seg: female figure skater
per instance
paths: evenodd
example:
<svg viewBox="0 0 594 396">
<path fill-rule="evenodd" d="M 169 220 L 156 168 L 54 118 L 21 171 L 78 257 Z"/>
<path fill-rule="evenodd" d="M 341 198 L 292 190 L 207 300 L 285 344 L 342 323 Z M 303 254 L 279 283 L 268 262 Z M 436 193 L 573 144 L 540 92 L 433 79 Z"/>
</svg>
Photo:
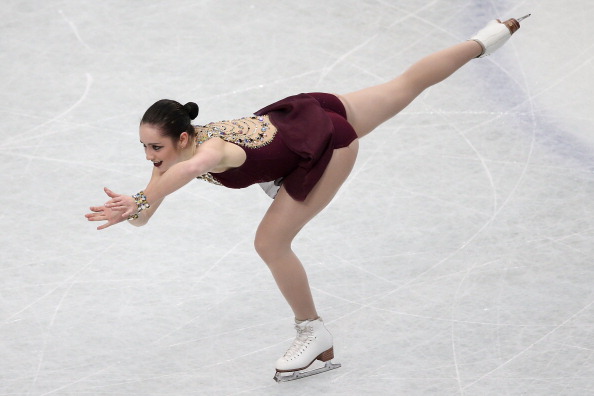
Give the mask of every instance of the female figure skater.
<svg viewBox="0 0 594 396">
<path fill-rule="evenodd" d="M 285 381 L 340 367 L 330 362 L 333 357 L 333 340 L 317 312 L 303 266 L 291 248 L 292 241 L 300 230 L 331 201 L 351 171 L 357 155 L 358 140 L 398 113 L 425 89 L 445 79 L 473 58 L 486 56 L 501 46 L 520 25 L 515 19 L 504 22 L 492 21 L 470 40 L 432 54 L 420 60 L 398 77 L 386 83 L 343 95 L 321 93 L 301 94 L 284 99 L 256 112 L 256 116 L 193 127 L 190 121 L 198 115 L 198 107 L 194 102 L 183 105 L 171 100 L 159 100 L 148 109 L 141 120 L 139 134 L 148 159 L 154 166 L 150 181 L 144 190 L 132 196 L 118 194 L 106 188 L 110 200 L 102 206 L 90 207 L 91 213 L 86 215 L 89 221 L 107 221 L 97 229 L 103 229 L 126 220 L 136 226 L 145 225 L 166 196 L 198 177 L 227 187 L 240 188 L 257 183 L 268 183 L 265 187 L 274 199 L 256 231 L 255 249 L 271 271 L 280 290 L 294 313 L 297 336 L 289 349 L 276 363 L 276 381 Z M 301 373 L 317 359 L 327 363 L 324 368 Z"/>
</svg>

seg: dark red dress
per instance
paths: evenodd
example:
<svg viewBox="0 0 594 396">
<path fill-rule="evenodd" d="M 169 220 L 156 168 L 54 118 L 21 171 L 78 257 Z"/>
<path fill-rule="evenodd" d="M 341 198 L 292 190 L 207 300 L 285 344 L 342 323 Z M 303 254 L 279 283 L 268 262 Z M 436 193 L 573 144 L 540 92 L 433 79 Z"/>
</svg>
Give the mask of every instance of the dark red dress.
<svg viewBox="0 0 594 396">
<path fill-rule="evenodd" d="M 231 188 L 243 188 L 253 184 L 275 180 L 282 178 L 284 187 L 289 195 L 296 200 L 303 201 L 322 176 L 332 156 L 332 150 L 348 146 L 357 136 L 353 128 L 346 120 L 346 112 L 342 103 L 336 96 L 324 93 L 311 93 L 291 96 L 263 108 L 255 113 L 256 117 L 205 125 L 208 137 L 217 136 L 227 141 L 240 145 L 246 153 L 246 161 L 239 167 L 219 173 L 211 173 L 201 176 L 205 180 Z M 266 135 L 270 127 L 266 122 L 268 118 L 277 131 L 273 137 Z M 253 127 L 249 133 L 240 132 L 247 129 L 246 122 Z"/>
</svg>

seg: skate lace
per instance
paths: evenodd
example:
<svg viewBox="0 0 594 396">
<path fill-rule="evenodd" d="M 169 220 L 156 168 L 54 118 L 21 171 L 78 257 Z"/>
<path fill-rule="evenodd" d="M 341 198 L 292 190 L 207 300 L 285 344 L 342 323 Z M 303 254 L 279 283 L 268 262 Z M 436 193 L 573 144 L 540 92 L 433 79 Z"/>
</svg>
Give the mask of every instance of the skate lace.
<svg viewBox="0 0 594 396">
<path fill-rule="evenodd" d="M 292 344 L 286 352 L 284 356 L 287 358 L 291 358 L 295 356 L 300 354 L 307 346 L 313 338 L 313 328 L 310 326 L 301 327 L 295 324 L 295 328 L 297 331 L 297 335 Z"/>
</svg>

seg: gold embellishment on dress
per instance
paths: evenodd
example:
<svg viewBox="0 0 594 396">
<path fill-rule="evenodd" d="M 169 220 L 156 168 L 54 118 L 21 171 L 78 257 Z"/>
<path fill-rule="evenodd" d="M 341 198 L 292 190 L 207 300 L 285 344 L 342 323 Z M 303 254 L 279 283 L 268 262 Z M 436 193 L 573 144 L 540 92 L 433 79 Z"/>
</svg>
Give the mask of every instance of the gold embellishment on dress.
<svg viewBox="0 0 594 396">
<path fill-rule="evenodd" d="M 209 182 L 216 185 L 222 186 L 222 184 L 210 173 L 206 173 L 196 178 Z"/>
<path fill-rule="evenodd" d="M 271 123 L 268 116 L 261 116 L 245 117 L 240 119 L 228 121 L 213 122 L 203 126 L 196 126 L 197 135 L 195 144 L 199 145 L 213 137 L 218 137 L 228 142 L 237 144 L 244 147 L 251 148 L 258 148 L 269 144 L 273 139 L 277 131 L 276 127 Z"/>
</svg>

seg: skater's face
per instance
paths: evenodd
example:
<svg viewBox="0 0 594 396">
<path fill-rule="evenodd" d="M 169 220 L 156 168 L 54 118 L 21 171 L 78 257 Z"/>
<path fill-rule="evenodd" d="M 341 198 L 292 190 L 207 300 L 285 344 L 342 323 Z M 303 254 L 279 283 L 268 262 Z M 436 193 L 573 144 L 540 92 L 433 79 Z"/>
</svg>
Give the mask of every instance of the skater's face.
<svg viewBox="0 0 594 396">
<path fill-rule="evenodd" d="M 162 135 L 159 129 L 150 124 L 141 124 L 139 132 L 140 137 L 140 141 L 144 148 L 147 160 L 151 161 L 155 167 L 162 173 L 181 160 L 183 149 L 188 145 L 188 134 L 184 132 L 179 141 L 175 141 L 170 137 Z"/>
</svg>

